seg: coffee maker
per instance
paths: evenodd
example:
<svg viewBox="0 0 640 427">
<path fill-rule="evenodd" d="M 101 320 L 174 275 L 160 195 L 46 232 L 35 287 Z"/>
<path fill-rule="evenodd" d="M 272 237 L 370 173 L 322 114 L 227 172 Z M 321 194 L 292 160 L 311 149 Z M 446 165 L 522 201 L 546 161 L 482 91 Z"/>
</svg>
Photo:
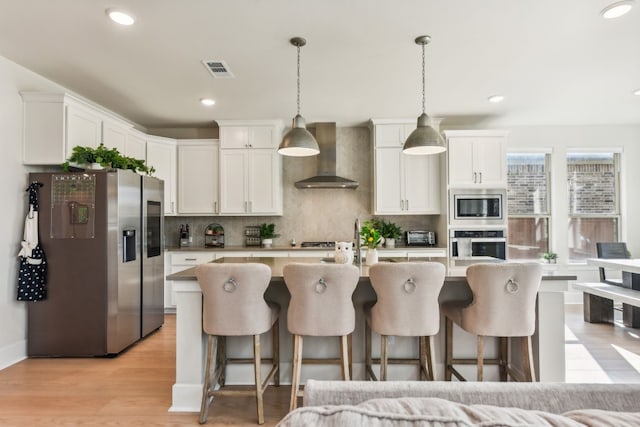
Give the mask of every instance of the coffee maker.
<svg viewBox="0 0 640 427">
<path fill-rule="evenodd" d="M 190 240 L 189 224 L 182 224 L 180 225 L 179 238 L 179 247 L 186 247 L 190 246 L 190 244 L 191 238 Z"/>
</svg>

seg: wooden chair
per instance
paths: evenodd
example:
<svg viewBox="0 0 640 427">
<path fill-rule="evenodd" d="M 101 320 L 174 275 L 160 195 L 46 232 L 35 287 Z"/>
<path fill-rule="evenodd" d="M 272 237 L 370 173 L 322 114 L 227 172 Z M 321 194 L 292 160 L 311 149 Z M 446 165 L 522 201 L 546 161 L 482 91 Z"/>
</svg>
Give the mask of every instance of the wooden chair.
<svg viewBox="0 0 640 427">
<path fill-rule="evenodd" d="M 369 278 L 378 298 L 375 304 L 365 305 L 365 363 L 367 379 L 378 380 L 372 368 L 372 364 L 380 364 L 380 380 L 387 381 L 387 364 L 419 364 L 419 379 L 435 380 L 434 366 L 432 361 L 433 347 L 431 336 L 438 334 L 440 323 L 440 314 L 438 296 L 444 283 L 445 271 L 444 265 L 433 262 L 408 262 L 406 263 L 379 263 L 369 267 Z M 419 337 L 419 358 L 388 358 L 388 336 L 400 336 Z M 381 336 L 381 345 L 380 358 L 373 359 L 371 345 L 373 331 Z"/>
<path fill-rule="evenodd" d="M 292 263 L 284 266 L 283 273 L 285 283 L 291 295 L 288 311 L 287 327 L 293 338 L 292 380 L 290 410 L 297 408 L 297 398 L 303 395 L 299 389 L 302 363 L 322 364 L 331 363 L 340 363 L 343 380 L 350 380 L 351 364 L 351 335 L 355 327 L 355 310 L 352 298 L 360 276 L 359 269 L 351 264 L 324 264 Z M 335 359 L 321 359 L 303 358 L 303 336 L 335 336 L 341 338 L 341 356 Z"/>
<path fill-rule="evenodd" d="M 525 381 L 535 381 L 535 373 L 531 351 L 531 337 L 535 329 L 537 293 L 541 282 L 542 266 L 537 263 L 504 263 L 502 264 L 475 264 L 467 268 L 466 278 L 473 295 L 472 303 L 448 302 L 442 304 L 441 309 L 446 318 L 445 331 L 446 352 L 445 361 L 445 380 L 451 380 L 452 374 L 462 381 L 466 380 L 453 366 L 457 364 L 477 364 L 477 381 L 483 381 L 483 365 L 488 364 L 496 364 L 500 366 L 500 381 L 507 381 L 509 376 L 518 380 L 509 363 L 509 337 L 521 337 L 522 364 Z M 467 332 L 477 335 L 477 359 L 453 358 L 453 327 L 454 323 Z M 484 359 L 484 336 L 499 337 L 499 354 L 497 359 Z"/>
<path fill-rule="evenodd" d="M 256 397 L 258 424 L 264 424 L 263 394 L 272 378 L 275 385 L 279 386 L 279 356 L 278 321 L 280 309 L 278 305 L 264 301 L 264 294 L 271 280 L 271 270 L 267 265 L 256 263 L 232 263 L 218 264 L 208 263 L 196 267 L 196 275 L 203 294 L 203 329 L 207 336 L 207 354 L 199 423 L 206 423 L 210 404 L 215 395 L 248 395 Z M 255 390 L 245 391 L 228 391 L 223 389 L 226 364 L 253 362 L 254 368 Z M 225 349 L 225 336 L 253 336 L 253 359 L 227 359 Z M 272 359 L 261 359 L 260 335 L 272 329 Z M 271 363 L 272 367 L 264 380 L 262 378 L 261 365 L 262 361 Z M 214 390 L 219 383 L 221 390 Z"/>
</svg>

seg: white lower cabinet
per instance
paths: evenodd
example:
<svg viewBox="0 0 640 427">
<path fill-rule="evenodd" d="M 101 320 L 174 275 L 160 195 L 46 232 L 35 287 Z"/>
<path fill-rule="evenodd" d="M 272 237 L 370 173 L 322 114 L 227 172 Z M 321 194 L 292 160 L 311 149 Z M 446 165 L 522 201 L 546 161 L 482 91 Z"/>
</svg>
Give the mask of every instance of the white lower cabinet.
<svg viewBox="0 0 640 427">
<path fill-rule="evenodd" d="M 165 269 L 166 275 L 176 273 L 198 265 L 213 261 L 216 257 L 216 252 L 210 251 L 167 251 L 165 259 Z M 173 292 L 173 281 L 165 280 L 165 309 L 175 309 L 175 296 Z"/>
</svg>

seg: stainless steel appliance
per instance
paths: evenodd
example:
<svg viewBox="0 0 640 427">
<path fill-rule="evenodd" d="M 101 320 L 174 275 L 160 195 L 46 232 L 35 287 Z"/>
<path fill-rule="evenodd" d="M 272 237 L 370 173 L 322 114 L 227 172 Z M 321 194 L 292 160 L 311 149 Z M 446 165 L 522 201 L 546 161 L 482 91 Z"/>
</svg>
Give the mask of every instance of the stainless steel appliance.
<svg viewBox="0 0 640 427">
<path fill-rule="evenodd" d="M 451 224 L 468 225 L 496 225 L 505 224 L 506 219 L 505 210 L 506 194 L 504 191 L 490 190 L 465 190 L 463 191 L 453 192 L 450 198 L 451 202 L 450 213 L 451 211 Z"/>
<path fill-rule="evenodd" d="M 412 231 L 407 231 L 405 235 L 406 241 L 407 246 L 436 246 L 436 239 L 435 232 L 427 231 L 414 230 Z"/>
<path fill-rule="evenodd" d="M 49 263 L 46 300 L 28 305 L 28 327 L 27 352 L 29 356 L 98 356 L 118 353 L 161 326 L 164 320 L 164 274 L 163 237 L 164 231 L 163 182 L 155 178 L 141 176 L 129 170 L 77 173 L 32 173 L 29 180 L 44 183 L 40 191 L 40 242 L 46 250 Z"/>
<path fill-rule="evenodd" d="M 464 257 L 464 258 L 477 256 L 490 257 L 506 260 L 506 244 L 505 229 L 463 230 L 456 230 L 452 229 L 450 232 L 450 243 L 451 257 L 454 258 Z"/>
<path fill-rule="evenodd" d="M 335 242 L 321 241 L 307 241 L 301 243 L 301 247 L 304 248 L 325 248 L 334 249 L 335 247 Z"/>
</svg>

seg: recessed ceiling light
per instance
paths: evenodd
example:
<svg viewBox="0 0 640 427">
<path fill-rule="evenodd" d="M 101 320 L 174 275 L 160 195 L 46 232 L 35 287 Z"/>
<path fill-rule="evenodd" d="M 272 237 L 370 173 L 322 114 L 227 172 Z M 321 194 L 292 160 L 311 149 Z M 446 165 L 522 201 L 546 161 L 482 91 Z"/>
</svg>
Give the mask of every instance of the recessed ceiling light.
<svg viewBox="0 0 640 427">
<path fill-rule="evenodd" d="M 640 89 L 636 89 L 633 93 L 634 95 L 639 96 L 640 96 Z"/>
<path fill-rule="evenodd" d="M 135 22 L 135 18 L 131 15 L 121 10 L 115 9 L 107 9 L 106 12 L 110 19 L 117 23 L 121 25 L 130 26 Z"/>
<path fill-rule="evenodd" d="M 621 16 L 625 14 L 631 10 L 634 4 L 634 0 L 622 0 L 611 4 L 606 7 L 600 12 L 604 19 L 609 19 L 616 18 Z"/>
<path fill-rule="evenodd" d="M 202 98 L 200 101 L 203 105 L 208 106 L 212 106 L 215 104 L 215 100 L 207 98 Z"/>
<path fill-rule="evenodd" d="M 488 97 L 488 101 L 492 103 L 499 103 L 503 101 L 505 97 L 501 95 L 493 95 Z"/>
</svg>

